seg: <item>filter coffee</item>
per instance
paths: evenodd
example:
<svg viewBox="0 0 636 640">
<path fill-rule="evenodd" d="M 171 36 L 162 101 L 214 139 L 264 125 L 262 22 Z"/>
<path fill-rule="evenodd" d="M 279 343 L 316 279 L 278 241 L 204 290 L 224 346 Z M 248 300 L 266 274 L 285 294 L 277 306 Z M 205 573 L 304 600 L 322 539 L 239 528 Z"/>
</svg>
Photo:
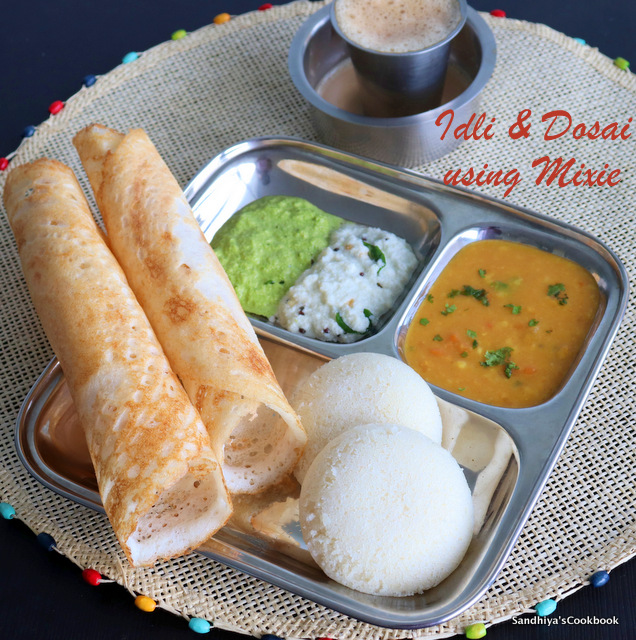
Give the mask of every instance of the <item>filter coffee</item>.
<svg viewBox="0 0 636 640">
<path fill-rule="evenodd" d="M 364 48 L 387 53 L 403 53 L 425 49 L 445 39 L 457 26 L 462 18 L 458 0 L 335 0 L 335 13 L 339 28 L 346 37 L 354 43 Z"/>
</svg>

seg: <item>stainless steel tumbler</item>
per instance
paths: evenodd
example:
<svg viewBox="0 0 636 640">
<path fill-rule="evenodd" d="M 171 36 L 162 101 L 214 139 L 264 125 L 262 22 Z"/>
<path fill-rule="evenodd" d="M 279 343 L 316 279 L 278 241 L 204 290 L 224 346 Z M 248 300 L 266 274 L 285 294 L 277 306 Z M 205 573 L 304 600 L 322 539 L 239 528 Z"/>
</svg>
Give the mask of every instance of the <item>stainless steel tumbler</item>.
<svg viewBox="0 0 636 640">
<path fill-rule="evenodd" d="M 352 63 L 357 74 L 360 84 L 364 114 L 373 117 L 400 117 L 425 112 L 440 105 L 452 40 L 463 28 L 467 14 L 467 0 L 455 0 L 459 5 L 461 14 L 459 23 L 444 39 L 424 49 L 400 53 L 389 53 L 365 48 L 350 40 L 342 31 L 336 21 L 335 0 L 331 5 L 331 21 L 334 29 L 347 45 Z"/>
</svg>

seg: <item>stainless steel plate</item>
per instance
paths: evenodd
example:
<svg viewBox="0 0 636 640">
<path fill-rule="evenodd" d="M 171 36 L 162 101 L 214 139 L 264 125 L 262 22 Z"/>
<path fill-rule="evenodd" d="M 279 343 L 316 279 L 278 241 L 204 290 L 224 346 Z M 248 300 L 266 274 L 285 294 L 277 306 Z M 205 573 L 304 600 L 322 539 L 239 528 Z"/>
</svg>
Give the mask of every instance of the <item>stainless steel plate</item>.
<svg viewBox="0 0 636 640">
<path fill-rule="evenodd" d="M 269 495 L 238 500 L 233 521 L 200 549 L 199 553 L 358 619 L 390 628 L 418 628 L 438 624 L 459 614 L 482 596 L 502 567 L 543 488 L 587 396 L 621 320 L 627 301 L 627 272 L 613 253 L 589 234 L 544 216 L 483 196 L 443 185 L 439 182 L 304 141 L 282 138 L 263 138 L 242 142 L 218 155 L 193 180 L 185 191 L 208 241 L 232 214 L 249 202 L 266 195 L 284 194 L 305 197 L 320 208 L 350 220 L 384 228 L 408 239 L 421 263 L 402 296 L 385 316 L 377 334 L 353 344 L 329 344 L 291 333 L 258 319 L 251 319 L 285 392 L 289 394 L 326 359 L 357 351 L 374 351 L 400 358 L 405 332 L 425 292 L 450 259 L 465 244 L 484 238 L 502 238 L 527 243 L 572 259 L 587 268 L 597 280 L 602 294 L 601 306 L 582 352 L 558 393 L 547 403 L 527 409 L 507 409 L 481 404 L 433 386 L 445 418 L 443 443 L 461 464 L 471 488 L 477 516 L 476 531 L 466 556 L 455 572 L 435 588 L 419 595 L 402 598 L 372 596 L 351 590 L 328 579 L 314 563 L 303 545 L 295 509 L 298 487 L 293 480 Z M 23 402 L 16 426 L 16 447 L 26 467 L 39 481 L 62 495 L 92 508 L 101 509 L 91 463 L 58 362 L 52 361 Z"/>
</svg>

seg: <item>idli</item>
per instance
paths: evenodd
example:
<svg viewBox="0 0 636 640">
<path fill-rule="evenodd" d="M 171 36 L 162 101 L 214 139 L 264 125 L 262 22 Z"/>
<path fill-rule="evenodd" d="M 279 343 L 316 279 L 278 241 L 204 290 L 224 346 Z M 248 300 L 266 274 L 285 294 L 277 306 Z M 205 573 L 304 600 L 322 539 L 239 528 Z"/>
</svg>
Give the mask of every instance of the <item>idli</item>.
<svg viewBox="0 0 636 640">
<path fill-rule="evenodd" d="M 438 584 L 456 568 L 464 556 L 472 537 L 473 511 L 471 493 L 461 468 L 448 452 L 421 433 L 402 426 L 370 424 L 357 427 L 344 432 L 327 445 L 315 458 L 308 471 L 301 489 L 299 504 L 300 522 L 304 540 L 311 555 L 328 577 L 352 589 L 375 595 L 404 596 L 419 593 Z"/>
<path fill-rule="evenodd" d="M 356 353 L 340 357 L 327 363 L 312 373 L 293 395 L 290 403 L 299 416 L 307 435 L 307 444 L 294 472 L 301 485 L 309 465 L 324 446 L 342 432 L 352 427 L 372 423 L 398 424 L 419 431 L 437 443 L 441 443 L 442 433 L 442 423 L 436 399 L 427 383 L 408 365 L 394 357 L 373 353 Z"/>
</svg>

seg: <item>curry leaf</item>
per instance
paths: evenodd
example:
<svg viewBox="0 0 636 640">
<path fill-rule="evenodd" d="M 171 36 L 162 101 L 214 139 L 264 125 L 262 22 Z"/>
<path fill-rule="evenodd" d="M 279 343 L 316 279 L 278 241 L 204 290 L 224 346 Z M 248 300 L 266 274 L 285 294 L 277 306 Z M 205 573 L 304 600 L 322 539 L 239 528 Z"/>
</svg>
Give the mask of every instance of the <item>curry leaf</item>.
<svg viewBox="0 0 636 640">
<path fill-rule="evenodd" d="M 386 258 L 384 254 L 380 248 L 376 245 L 371 244 L 367 242 L 363 241 L 363 245 L 369 249 L 368 254 L 369 258 L 374 261 L 383 263 L 381 267 L 379 268 L 377 273 L 379 274 L 382 269 L 386 266 Z"/>
</svg>

